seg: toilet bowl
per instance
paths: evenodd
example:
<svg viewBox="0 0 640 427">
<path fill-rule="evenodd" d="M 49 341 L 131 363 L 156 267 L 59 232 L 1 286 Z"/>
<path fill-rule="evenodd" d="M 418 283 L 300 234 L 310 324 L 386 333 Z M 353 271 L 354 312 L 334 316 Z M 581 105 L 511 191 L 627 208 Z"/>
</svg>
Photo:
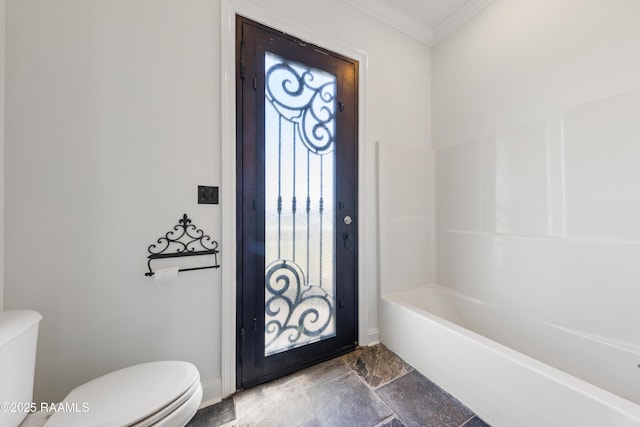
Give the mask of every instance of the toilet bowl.
<svg viewBox="0 0 640 427">
<path fill-rule="evenodd" d="M 20 413 L 0 412 L 0 426 L 45 427 L 140 426 L 178 427 L 185 425 L 197 411 L 202 398 L 202 388 L 198 371 L 193 364 L 181 361 L 159 361 L 135 365 L 109 373 L 81 385 L 70 392 L 62 402 L 31 407 L 44 410 L 33 413 Z M 34 311 L 7 311 L 0 314 L 0 363 L 0 377 L 7 381 L 0 381 L 0 398 L 5 402 L 30 402 L 32 398 L 33 376 L 38 326 L 42 316 Z"/>
</svg>

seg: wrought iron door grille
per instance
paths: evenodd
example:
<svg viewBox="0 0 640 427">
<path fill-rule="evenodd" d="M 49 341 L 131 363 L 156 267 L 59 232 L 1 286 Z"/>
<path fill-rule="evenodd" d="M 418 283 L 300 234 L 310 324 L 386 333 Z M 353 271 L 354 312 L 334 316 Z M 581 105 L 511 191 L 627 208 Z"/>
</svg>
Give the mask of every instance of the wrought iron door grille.
<svg viewBox="0 0 640 427">
<path fill-rule="evenodd" d="M 336 79 L 334 75 L 266 52 L 265 59 L 265 357 L 335 335 L 335 219 L 334 215 Z M 301 208 L 298 201 L 304 201 Z"/>
</svg>

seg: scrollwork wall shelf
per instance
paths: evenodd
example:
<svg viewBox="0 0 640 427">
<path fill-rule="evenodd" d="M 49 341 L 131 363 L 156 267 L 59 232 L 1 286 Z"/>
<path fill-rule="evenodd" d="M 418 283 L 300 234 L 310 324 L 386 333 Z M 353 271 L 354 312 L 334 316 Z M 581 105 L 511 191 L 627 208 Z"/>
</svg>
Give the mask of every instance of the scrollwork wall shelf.
<svg viewBox="0 0 640 427">
<path fill-rule="evenodd" d="M 184 268 L 178 270 L 179 272 L 219 268 L 217 256 L 219 252 L 218 247 L 218 243 L 214 241 L 200 229 L 195 226 L 185 213 L 175 226 L 162 237 L 157 240 L 157 243 L 149 245 L 148 250 L 149 253 L 147 262 L 148 270 L 144 275 L 149 277 L 153 276 L 154 272 L 151 266 L 152 261 L 160 259 L 199 256 L 213 256 L 214 261 L 212 265 Z"/>
</svg>

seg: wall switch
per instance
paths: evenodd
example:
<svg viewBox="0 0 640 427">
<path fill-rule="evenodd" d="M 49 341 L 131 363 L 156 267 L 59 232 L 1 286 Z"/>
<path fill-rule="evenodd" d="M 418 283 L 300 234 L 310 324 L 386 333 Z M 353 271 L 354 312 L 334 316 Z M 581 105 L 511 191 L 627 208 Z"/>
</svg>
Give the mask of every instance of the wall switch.
<svg viewBox="0 0 640 427">
<path fill-rule="evenodd" d="M 198 204 L 218 204 L 219 188 L 211 186 L 198 186 Z"/>
</svg>

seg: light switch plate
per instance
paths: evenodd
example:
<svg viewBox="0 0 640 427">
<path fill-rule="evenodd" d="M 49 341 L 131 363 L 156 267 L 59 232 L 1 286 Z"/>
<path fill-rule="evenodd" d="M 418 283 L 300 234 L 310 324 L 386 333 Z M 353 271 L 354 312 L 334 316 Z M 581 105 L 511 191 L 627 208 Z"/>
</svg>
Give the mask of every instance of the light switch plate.
<svg viewBox="0 0 640 427">
<path fill-rule="evenodd" d="M 198 186 L 198 204 L 219 204 L 219 187 L 209 186 Z"/>
</svg>

